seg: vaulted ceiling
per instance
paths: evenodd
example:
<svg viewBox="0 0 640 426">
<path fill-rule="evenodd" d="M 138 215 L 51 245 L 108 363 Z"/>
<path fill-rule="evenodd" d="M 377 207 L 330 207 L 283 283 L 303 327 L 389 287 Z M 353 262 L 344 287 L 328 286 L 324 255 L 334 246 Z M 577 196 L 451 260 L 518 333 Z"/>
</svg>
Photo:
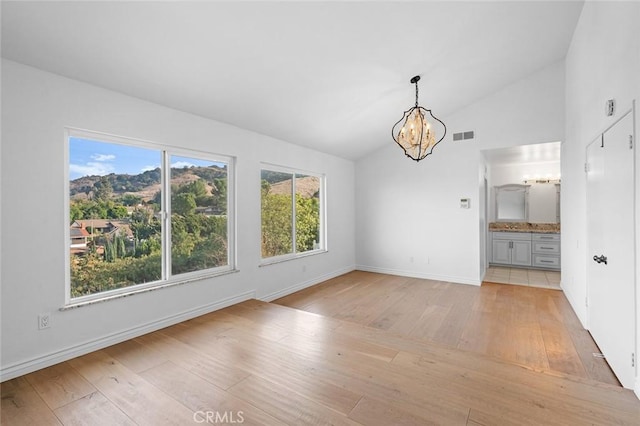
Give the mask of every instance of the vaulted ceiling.
<svg viewBox="0 0 640 426">
<path fill-rule="evenodd" d="M 354 160 L 391 142 L 391 127 L 414 102 L 414 89 L 408 79 L 420 74 L 420 103 L 441 118 L 565 57 L 583 3 L 578 1 L 456 2 L 218 2 L 20 2 L 2 1 L 2 57 L 187 112 L 225 122 L 269 136 Z"/>
</svg>

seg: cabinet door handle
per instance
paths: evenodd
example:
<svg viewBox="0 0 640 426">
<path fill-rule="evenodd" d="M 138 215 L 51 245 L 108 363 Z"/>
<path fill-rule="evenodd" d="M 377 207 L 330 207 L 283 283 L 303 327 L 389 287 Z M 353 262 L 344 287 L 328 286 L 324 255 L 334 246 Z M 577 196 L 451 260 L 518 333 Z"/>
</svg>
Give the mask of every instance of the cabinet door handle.
<svg viewBox="0 0 640 426">
<path fill-rule="evenodd" d="M 554 247 L 547 247 L 541 246 L 540 249 L 547 250 L 554 250 Z"/>
</svg>

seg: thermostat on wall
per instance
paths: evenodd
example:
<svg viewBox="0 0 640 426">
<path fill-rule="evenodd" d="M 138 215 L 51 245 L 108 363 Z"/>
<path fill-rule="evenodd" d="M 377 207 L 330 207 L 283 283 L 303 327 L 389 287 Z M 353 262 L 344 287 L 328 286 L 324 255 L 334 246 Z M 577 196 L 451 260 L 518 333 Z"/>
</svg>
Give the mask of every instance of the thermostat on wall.
<svg viewBox="0 0 640 426">
<path fill-rule="evenodd" d="M 460 201 L 460 208 L 469 209 L 470 207 L 470 199 L 468 198 L 461 198 Z"/>
</svg>

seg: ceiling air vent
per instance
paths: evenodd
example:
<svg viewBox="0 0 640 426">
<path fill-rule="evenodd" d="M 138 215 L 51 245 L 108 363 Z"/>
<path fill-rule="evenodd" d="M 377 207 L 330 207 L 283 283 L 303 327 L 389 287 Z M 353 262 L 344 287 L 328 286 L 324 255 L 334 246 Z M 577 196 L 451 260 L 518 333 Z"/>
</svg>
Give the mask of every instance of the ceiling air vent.
<svg viewBox="0 0 640 426">
<path fill-rule="evenodd" d="M 463 140 L 472 139 L 474 138 L 474 131 L 467 131 L 465 132 L 454 133 L 453 136 L 453 141 L 459 141 Z"/>
</svg>

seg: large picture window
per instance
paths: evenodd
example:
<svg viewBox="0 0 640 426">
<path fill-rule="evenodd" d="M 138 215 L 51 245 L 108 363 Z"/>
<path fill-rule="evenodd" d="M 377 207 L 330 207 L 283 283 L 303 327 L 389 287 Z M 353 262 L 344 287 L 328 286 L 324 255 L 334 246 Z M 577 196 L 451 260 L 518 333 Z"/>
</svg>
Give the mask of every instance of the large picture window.
<svg viewBox="0 0 640 426">
<path fill-rule="evenodd" d="M 175 149 L 122 138 L 68 130 L 69 212 L 68 222 L 69 274 L 69 299 L 92 299 L 129 291 L 135 286 L 148 287 L 186 280 L 233 269 L 230 254 L 233 212 L 228 208 L 234 204 L 229 202 L 233 162 L 231 158 Z"/>
<path fill-rule="evenodd" d="M 262 233 L 261 251 L 263 260 L 268 258 L 267 263 L 272 260 L 284 259 L 325 249 L 323 206 L 324 180 L 322 176 L 316 174 L 272 166 L 263 166 L 261 173 L 261 211 Z"/>
</svg>

